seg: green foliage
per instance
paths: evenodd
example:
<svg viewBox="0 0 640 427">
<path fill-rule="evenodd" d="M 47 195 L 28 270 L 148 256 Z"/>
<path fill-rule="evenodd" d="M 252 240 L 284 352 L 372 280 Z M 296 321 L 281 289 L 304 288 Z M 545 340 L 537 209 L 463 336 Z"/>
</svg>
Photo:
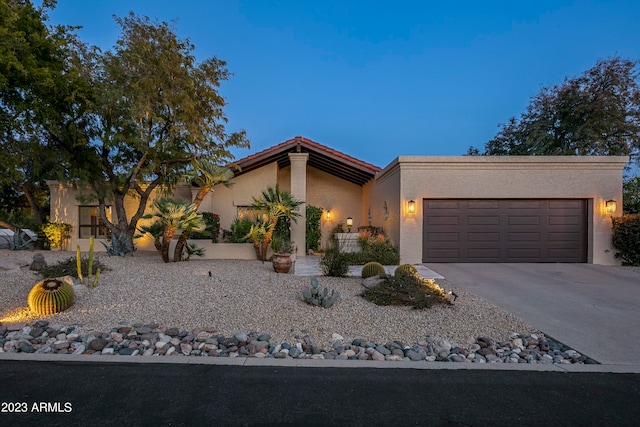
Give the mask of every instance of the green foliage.
<svg viewBox="0 0 640 427">
<path fill-rule="evenodd" d="M 193 232 L 189 234 L 189 239 L 198 240 L 211 239 L 213 243 L 217 243 L 219 239 L 220 231 L 220 219 L 218 214 L 207 212 L 202 212 L 201 214 L 205 223 L 205 230 L 202 232 Z"/>
<path fill-rule="evenodd" d="M 394 272 L 394 276 L 400 275 L 403 274 L 413 275 L 417 275 L 418 273 L 417 269 L 412 265 L 408 264 L 402 264 L 397 267 Z"/>
<path fill-rule="evenodd" d="M 59 26 L 51 27 L 46 24 L 47 12 L 55 3 L 45 0 L 39 8 L 31 1 L 1 0 L 0 6 L 0 115 L 0 188 L 11 188 L 18 191 L 28 202 L 32 217 L 38 226 L 43 224 L 47 213 L 47 179 L 59 179 L 65 175 L 65 159 L 62 151 L 53 147 L 47 123 L 54 120 L 62 131 L 54 136 L 57 140 L 75 133 L 75 128 L 66 126 L 73 101 L 70 85 L 74 78 L 69 71 L 72 53 L 73 28 Z M 81 88 L 74 87 L 75 96 L 81 99 Z M 1 206 L 13 206 L 3 196 Z"/>
<path fill-rule="evenodd" d="M 302 300 L 311 305 L 327 308 L 331 307 L 336 302 L 340 296 L 339 292 L 333 290 L 329 293 L 328 289 L 325 286 L 324 290 L 320 290 L 319 286 L 318 279 L 314 277 L 311 280 L 310 286 L 304 286 L 302 293 Z"/>
<path fill-rule="evenodd" d="M 247 218 L 237 218 L 233 220 L 229 230 L 223 230 L 223 240 L 227 241 L 231 243 L 243 243 L 247 241 L 247 237 L 246 237 L 249 233 L 254 222 Z"/>
<path fill-rule="evenodd" d="M 321 258 L 320 263 L 323 273 L 323 275 L 335 277 L 345 277 L 348 272 L 349 262 L 347 254 L 341 251 L 340 246 L 336 244 L 325 250 Z"/>
<path fill-rule="evenodd" d="M 43 233 L 45 234 L 46 238 L 49 243 L 50 247 L 55 248 L 64 248 L 67 244 L 71 236 L 72 225 L 67 223 L 46 223 L 42 228 Z"/>
<path fill-rule="evenodd" d="M 640 214 L 630 214 L 612 218 L 612 241 L 613 245 L 618 251 L 615 255 L 616 258 L 622 258 L 622 265 L 640 266 Z"/>
<path fill-rule="evenodd" d="M 362 278 L 366 278 L 376 276 L 385 275 L 386 273 L 383 265 L 377 262 L 373 261 L 365 264 L 362 269 L 361 276 Z"/>
<path fill-rule="evenodd" d="M 162 227 L 162 237 L 158 239 L 156 235 L 153 235 L 157 249 L 159 241 L 161 257 L 165 263 L 169 263 L 169 249 L 172 238 L 177 231 L 181 231 L 187 233 L 204 231 L 205 225 L 202 215 L 198 213 L 195 204 L 190 204 L 184 201 L 168 198 L 162 198 L 154 201 L 153 204 L 155 211 L 153 215 L 158 223 L 162 226 L 154 225 L 147 227 L 141 227 L 141 231 L 153 232 L 158 232 Z M 174 254 L 174 261 L 181 261 L 184 247 L 182 244 L 180 247 L 176 246 Z"/>
<path fill-rule="evenodd" d="M 281 236 L 289 232 L 288 224 L 291 221 L 297 222 L 300 214 L 297 210 L 304 202 L 296 199 L 288 192 L 284 191 L 280 191 L 278 183 L 275 187 L 269 187 L 261 193 L 260 197 L 253 197 L 253 201 L 251 206 L 254 211 L 263 212 L 267 212 L 267 219 L 264 225 L 266 232 L 261 237 L 260 244 L 262 248 L 256 248 L 256 253 L 264 260 L 273 235 L 279 222 L 284 221 L 287 225 L 281 225 Z M 254 246 L 259 243 L 256 239 L 252 239 Z M 286 227 L 286 233 L 282 228 Z"/>
<path fill-rule="evenodd" d="M 126 254 L 134 252 L 136 249 L 132 242 L 131 236 L 126 235 L 122 235 L 118 236 L 112 235 L 109 239 L 101 243 L 105 248 L 106 251 L 109 256 L 125 256 Z"/>
<path fill-rule="evenodd" d="M 192 256 L 196 256 L 200 257 L 204 256 L 205 252 L 204 248 L 200 248 L 195 245 L 195 244 L 187 242 L 184 247 L 183 258 L 185 261 L 189 261 Z"/>
<path fill-rule="evenodd" d="M 361 251 L 346 254 L 347 256 L 349 265 L 363 265 L 369 262 L 375 261 L 383 265 L 395 265 L 399 264 L 400 258 L 397 250 L 389 239 L 382 234 L 372 235 L 367 230 L 359 233 L 358 241 Z"/>
<path fill-rule="evenodd" d="M 277 235 L 274 235 L 271 243 L 271 247 L 273 251 L 273 253 L 278 254 L 289 254 L 293 253 L 294 249 L 292 243 L 288 240 Z"/>
<path fill-rule="evenodd" d="M 316 251 L 319 249 L 322 235 L 321 228 L 321 220 L 323 208 L 310 205 L 306 205 L 306 251 L 311 250 Z"/>
<path fill-rule="evenodd" d="M 376 285 L 362 292 L 361 296 L 367 300 L 381 306 L 397 305 L 404 306 L 410 306 L 417 309 L 429 308 L 436 304 L 452 305 L 452 303 L 449 299 L 447 293 L 441 288 L 431 279 L 424 279 L 417 276 L 405 274 L 401 274 L 397 276 L 388 277 Z"/>
<path fill-rule="evenodd" d="M 29 308 L 36 313 L 42 315 L 48 315 L 57 313 L 68 309 L 74 303 L 74 294 L 73 287 L 66 281 L 55 279 L 46 279 L 34 285 L 27 297 Z"/>
<path fill-rule="evenodd" d="M 623 212 L 626 214 L 636 214 L 640 213 L 640 176 L 636 176 L 625 179 L 623 186 Z"/>
<path fill-rule="evenodd" d="M 42 278 L 51 278 L 67 276 L 67 275 L 78 278 L 77 259 L 76 257 L 70 257 L 51 265 L 46 265 L 36 271 Z M 81 273 L 84 277 L 89 276 L 89 260 L 86 256 L 81 258 Z M 93 260 L 93 269 L 95 269 L 97 275 L 97 270 L 106 271 L 110 270 L 100 261 L 99 257 Z"/>
<path fill-rule="evenodd" d="M 513 117 L 502 127 L 496 136 L 485 145 L 485 154 L 492 155 L 630 155 L 633 162 L 637 162 L 640 151 L 640 87 L 638 83 L 638 62 L 616 57 L 598 61 L 594 67 L 579 76 L 567 79 L 560 85 L 544 88 L 532 99 L 525 112 L 517 119 Z"/>
<path fill-rule="evenodd" d="M 358 227 L 359 237 L 362 237 L 363 235 L 374 236 L 381 235 L 385 236 L 384 228 L 370 225 L 366 225 L 364 226 L 360 226 Z"/>
</svg>

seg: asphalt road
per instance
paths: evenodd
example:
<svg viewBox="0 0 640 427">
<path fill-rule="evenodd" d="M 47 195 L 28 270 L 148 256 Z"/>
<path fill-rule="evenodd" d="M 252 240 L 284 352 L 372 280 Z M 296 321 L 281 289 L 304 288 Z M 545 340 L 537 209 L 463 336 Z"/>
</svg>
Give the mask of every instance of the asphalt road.
<svg viewBox="0 0 640 427">
<path fill-rule="evenodd" d="M 0 425 L 36 426 L 47 425 L 185 426 L 198 425 L 238 426 L 298 425 L 325 426 L 348 425 L 361 426 L 398 425 L 479 426 L 576 425 L 637 425 L 640 418 L 640 374 L 622 373 L 566 373 L 541 371 L 373 369 L 277 367 L 261 367 L 173 364 L 130 364 L 87 362 L 0 361 L 2 375 Z"/>
</svg>

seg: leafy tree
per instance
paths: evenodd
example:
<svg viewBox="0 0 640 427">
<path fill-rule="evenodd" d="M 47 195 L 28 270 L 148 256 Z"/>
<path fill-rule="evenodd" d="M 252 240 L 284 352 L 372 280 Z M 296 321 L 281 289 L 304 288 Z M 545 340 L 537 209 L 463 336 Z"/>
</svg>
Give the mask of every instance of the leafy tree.
<svg viewBox="0 0 640 427">
<path fill-rule="evenodd" d="M 229 188 L 233 183 L 231 181 L 234 175 L 233 171 L 226 167 L 218 165 L 208 160 L 201 160 L 194 163 L 194 170 L 188 176 L 193 177 L 192 183 L 198 186 L 199 188 L 193 203 L 197 210 L 208 193 L 212 190 L 215 185 L 221 184 Z M 180 236 L 176 245 L 174 255 L 174 262 L 182 261 L 182 253 L 189 235 L 189 231 L 185 230 Z"/>
<path fill-rule="evenodd" d="M 264 235 L 258 233 L 262 238 L 261 242 L 262 246 L 260 253 L 264 260 L 274 232 L 279 219 L 282 218 L 295 222 L 300 217 L 300 213 L 296 209 L 305 202 L 296 199 L 288 192 L 284 191 L 280 191 L 278 184 L 274 187 L 269 187 L 264 191 L 259 198 L 253 198 L 252 209 L 261 212 L 266 212 L 267 216 L 267 220 L 265 226 Z"/>
<path fill-rule="evenodd" d="M 640 176 L 636 176 L 625 179 L 623 183 L 623 208 L 624 214 L 640 214 Z"/>
<path fill-rule="evenodd" d="M 544 88 L 533 97 L 525 112 L 518 118 L 513 117 L 503 125 L 496 136 L 485 144 L 485 155 L 630 155 L 633 162 L 638 162 L 640 151 L 640 90 L 638 79 L 638 62 L 616 57 L 599 60 L 594 67 L 579 76 L 564 80 L 563 84 Z M 474 154 L 472 147 L 467 154 Z"/>
<path fill-rule="evenodd" d="M 40 8 L 35 8 L 30 1 L 10 0 L 0 0 L 0 97 L 0 187 L 10 187 L 20 192 L 29 205 L 36 228 L 42 226 L 45 219 L 48 196 L 46 180 L 60 178 L 64 173 L 62 153 L 53 148 L 45 124 L 55 116 L 56 123 L 67 133 L 74 131 L 65 127 L 58 112 L 53 113 L 59 106 L 66 110 L 70 104 L 67 95 L 71 78 L 69 57 L 74 44 L 73 28 L 60 26 L 52 28 L 46 27 L 47 10 L 55 6 L 55 1 L 45 0 Z"/>
<path fill-rule="evenodd" d="M 102 220 L 116 237 L 133 237 L 139 220 L 143 215 L 151 194 L 155 189 L 169 190 L 184 174 L 191 163 L 200 158 L 205 158 L 214 163 L 225 163 L 233 158 L 229 147 L 248 147 L 249 143 L 244 131 L 229 134 L 225 132 L 224 98 L 216 91 L 221 82 L 229 78 L 225 62 L 213 56 L 197 64 L 193 55 L 194 46 L 186 39 L 178 38 L 172 26 L 130 14 L 124 18 L 115 18 L 123 31 L 113 50 L 103 53 L 89 52 L 78 60 L 77 69 L 93 92 L 92 114 L 81 116 L 77 123 L 84 126 L 91 138 L 88 142 L 73 144 L 57 141 L 73 158 L 73 164 L 81 168 L 74 176 L 90 185 L 97 200 Z M 128 214 L 125 210 L 125 197 L 134 195 L 138 202 L 137 207 Z M 110 200 L 115 214 L 112 222 L 106 217 L 106 207 Z M 133 251 L 133 239 L 129 242 Z"/>
</svg>

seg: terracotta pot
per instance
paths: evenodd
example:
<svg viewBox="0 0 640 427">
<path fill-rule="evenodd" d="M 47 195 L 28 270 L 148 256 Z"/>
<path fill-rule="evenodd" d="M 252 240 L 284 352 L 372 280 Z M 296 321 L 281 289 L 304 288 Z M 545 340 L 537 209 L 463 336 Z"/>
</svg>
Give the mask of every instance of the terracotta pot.
<svg viewBox="0 0 640 427">
<path fill-rule="evenodd" d="M 272 260 L 272 265 L 275 272 L 280 273 L 288 273 L 292 265 L 291 254 L 274 254 Z"/>
</svg>

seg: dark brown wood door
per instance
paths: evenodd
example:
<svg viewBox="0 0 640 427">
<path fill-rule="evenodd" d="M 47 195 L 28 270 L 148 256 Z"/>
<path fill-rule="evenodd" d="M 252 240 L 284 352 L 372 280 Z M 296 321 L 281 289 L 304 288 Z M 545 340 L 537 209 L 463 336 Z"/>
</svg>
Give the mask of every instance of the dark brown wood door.
<svg viewBox="0 0 640 427">
<path fill-rule="evenodd" d="M 580 199 L 497 199 L 493 200 L 481 199 L 424 199 L 423 204 L 423 262 L 552 262 L 581 263 L 587 261 L 587 201 Z"/>
</svg>

